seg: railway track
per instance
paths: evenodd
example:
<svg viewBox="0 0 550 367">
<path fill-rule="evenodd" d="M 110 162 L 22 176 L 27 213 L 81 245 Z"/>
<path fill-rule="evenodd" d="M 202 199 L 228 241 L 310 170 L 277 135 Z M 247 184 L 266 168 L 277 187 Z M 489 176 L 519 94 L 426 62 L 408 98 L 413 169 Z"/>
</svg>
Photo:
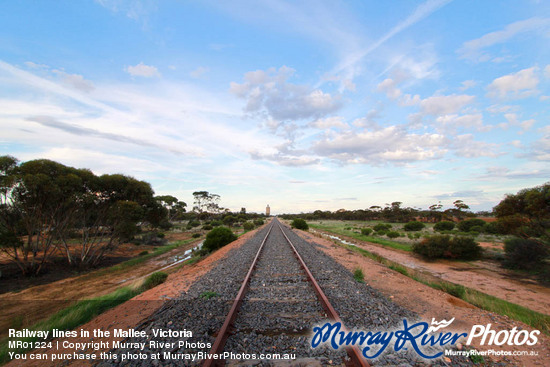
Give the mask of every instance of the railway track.
<svg viewBox="0 0 550 367">
<path fill-rule="evenodd" d="M 308 335 L 313 325 L 327 319 L 341 322 L 339 315 L 331 304 L 279 222 L 275 219 L 266 235 L 242 284 L 238 294 L 209 354 L 214 355 L 222 354 L 227 341 L 228 349 L 238 354 L 245 354 L 250 347 L 245 341 L 254 340 L 259 335 L 279 335 L 286 339 L 291 349 L 303 341 L 303 337 Z M 369 366 L 356 347 L 348 347 L 346 364 L 353 366 Z M 209 358 L 202 363 L 204 367 L 223 365 L 222 361 Z"/>
<path fill-rule="evenodd" d="M 411 320 L 417 318 L 415 314 L 395 304 L 366 284 L 357 282 L 349 271 L 317 248 L 317 244 L 308 242 L 274 219 L 271 224 L 263 227 L 251 239 L 231 252 L 176 299 L 168 300 L 160 310 L 134 329 L 147 336 L 126 338 L 124 344 L 110 351 L 120 357 L 116 360 L 99 362 L 98 366 L 152 366 L 249 365 L 276 365 L 282 362 L 268 356 L 290 354 L 292 359 L 282 366 L 366 365 L 366 360 L 353 356 L 358 353 L 351 351 L 351 356 L 343 349 L 334 350 L 329 347 L 311 348 L 311 338 L 314 326 L 323 324 L 338 317 L 330 309 L 337 310 L 344 326 L 361 330 L 386 330 L 401 326 L 404 318 Z M 406 366 L 425 365 L 423 360 L 410 350 L 398 352 L 389 351 L 370 363 L 379 366 Z M 333 307 L 325 305 L 318 300 L 324 296 L 315 293 L 316 287 L 308 278 L 307 272 L 311 275 Z M 121 360 L 121 356 L 138 354 L 145 358 Z M 220 359 L 208 360 L 209 354 L 226 354 Z M 433 360 L 431 366 L 449 366 L 445 362 Z M 192 335 L 178 333 L 184 330 L 191 331 Z M 470 364 L 461 362 L 452 365 L 465 366 Z M 301 263 L 305 264 L 310 271 L 304 271 Z M 297 251 L 301 260 L 294 254 L 293 246 Z"/>
</svg>

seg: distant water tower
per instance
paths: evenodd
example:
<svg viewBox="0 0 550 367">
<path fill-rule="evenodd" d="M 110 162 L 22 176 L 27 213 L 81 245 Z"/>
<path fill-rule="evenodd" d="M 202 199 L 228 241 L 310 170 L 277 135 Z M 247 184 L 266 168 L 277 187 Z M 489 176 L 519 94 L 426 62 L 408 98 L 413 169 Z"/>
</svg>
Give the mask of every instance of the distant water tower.
<svg viewBox="0 0 550 367">
<path fill-rule="evenodd" d="M 269 203 L 266 208 L 266 216 L 270 216 L 270 210 Z"/>
</svg>

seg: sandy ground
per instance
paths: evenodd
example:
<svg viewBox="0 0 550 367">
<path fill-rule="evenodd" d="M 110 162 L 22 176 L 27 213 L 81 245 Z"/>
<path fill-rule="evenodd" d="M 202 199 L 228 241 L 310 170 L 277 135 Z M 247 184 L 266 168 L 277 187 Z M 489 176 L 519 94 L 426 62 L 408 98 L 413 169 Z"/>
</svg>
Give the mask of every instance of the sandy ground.
<svg viewBox="0 0 550 367">
<path fill-rule="evenodd" d="M 338 237 L 385 258 L 413 269 L 428 273 L 442 279 L 474 289 L 545 314 L 550 314 L 550 288 L 539 285 L 532 279 L 519 277 L 514 273 L 500 267 L 495 262 L 480 261 L 464 262 L 441 260 L 434 262 L 427 262 L 409 252 L 389 248 L 379 245 L 354 239 L 349 237 L 338 235 Z M 311 230 L 312 233 L 325 233 L 318 230 Z M 486 247 L 492 245 L 485 243 Z"/>
<path fill-rule="evenodd" d="M 360 267 L 365 275 L 366 283 L 400 305 L 419 314 L 424 321 L 431 322 L 432 318 L 439 320 L 456 318 L 449 330 L 469 333 L 473 325 L 481 325 L 492 324 L 491 330 L 510 330 L 514 327 L 531 330 L 532 328 L 524 324 L 499 315 L 482 310 L 459 299 L 415 281 L 410 278 L 388 268 L 381 264 L 335 244 L 332 240 L 322 238 L 300 231 L 296 232 L 309 241 L 314 241 L 322 246 L 322 250 L 339 262 L 351 271 Z M 476 349 L 483 350 L 493 349 L 511 351 L 536 351 L 539 356 L 492 358 L 496 362 L 502 362 L 512 366 L 547 366 L 550 359 L 550 338 L 541 334 L 537 345 L 530 347 L 526 346 L 520 347 L 506 345 L 502 347 L 496 346 L 491 347 L 474 344 Z M 404 260 L 411 261 L 405 257 L 395 255 L 391 260 Z M 377 250 L 381 248 L 374 246 L 364 247 L 369 250 Z M 457 275 L 463 275 L 463 271 L 448 271 Z M 483 282 L 488 283 L 492 282 L 491 278 L 485 277 Z M 386 252 L 380 252 L 380 255 L 385 257 Z M 452 281 L 451 275 L 447 273 L 448 279 Z M 386 255 L 394 255 L 392 250 Z"/>
<path fill-rule="evenodd" d="M 135 297 L 131 300 L 104 313 L 88 323 L 81 326 L 78 330 L 88 330 L 92 336 L 94 330 L 100 330 L 113 332 L 114 328 L 126 330 L 134 328 L 143 322 L 162 306 L 167 299 L 177 297 L 181 292 L 186 291 L 195 280 L 207 272 L 222 258 L 231 250 L 239 247 L 254 235 L 256 231 L 252 231 L 243 235 L 237 240 L 222 248 L 206 258 L 190 266 L 185 266 L 176 272 L 170 274 L 166 281 L 160 285 Z M 60 364 L 49 361 L 13 360 L 5 366 L 55 366 Z M 74 342 L 88 342 L 92 340 L 96 342 L 116 340 L 112 337 L 108 338 L 96 337 L 92 338 L 81 338 L 59 339 L 60 345 L 65 339 Z M 61 365 L 82 366 L 87 366 L 91 363 L 84 361 L 66 361 Z M 52 351 L 56 353 L 73 353 L 73 349 L 61 349 Z M 86 353 L 92 353 L 98 355 L 106 349 L 94 351 L 90 349 L 79 352 Z M 52 353 L 51 349 L 39 353 Z"/>
</svg>

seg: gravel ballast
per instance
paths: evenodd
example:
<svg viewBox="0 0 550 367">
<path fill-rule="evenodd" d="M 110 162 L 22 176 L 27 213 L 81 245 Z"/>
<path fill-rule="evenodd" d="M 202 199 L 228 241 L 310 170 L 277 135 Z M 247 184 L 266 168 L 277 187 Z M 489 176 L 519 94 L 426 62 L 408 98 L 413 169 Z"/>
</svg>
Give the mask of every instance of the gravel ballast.
<svg viewBox="0 0 550 367">
<path fill-rule="evenodd" d="M 342 364 L 345 353 L 341 348 L 336 351 L 329 347 L 311 348 L 312 327 L 329 322 L 313 291 L 284 237 L 275 218 L 273 229 L 267 240 L 250 283 L 250 287 L 234 325 L 233 332 L 227 341 L 224 351 L 233 353 L 234 358 L 229 364 L 245 364 L 242 357 L 255 353 L 293 353 L 302 365 L 327 365 Z M 137 328 L 146 332 L 148 338 L 129 338 L 125 342 L 145 342 L 145 348 L 122 348 L 112 351 L 121 355 L 125 353 L 145 353 L 147 358 L 136 360 L 102 362 L 98 365 L 136 366 L 165 365 L 184 366 L 201 364 L 189 359 L 162 359 L 165 352 L 180 355 L 210 351 L 208 345 L 214 343 L 216 333 L 221 327 L 252 261 L 270 226 L 266 225 L 254 237 L 237 249 L 233 250 L 212 269 L 177 298 L 169 301 L 157 312 Z M 318 249 L 316 244 L 307 242 L 285 226 L 281 226 L 296 248 L 348 329 L 370 331 L 385 331 L 403 327 L 403 318 L 413 322 L 418 316 L 389 300 L 366 284 L 357 282 L 349 271 Z M 425 360 L 412 351 L 401 350 L 398 354 L 391 349 L 378 358 L 367 362 L 372 365 L 402 366 L 449 365 L 443 359 Z M 170 330 L 187 330 L 192 332 L 192 337 L 167 338 L 153 337 L 152 332 L 157 329 Z M 150 341 L 174 342 L 171 348 L 154 348 Z M 467 359 L 453 357 L 452 366 L 472 365 Z M 276 364 L 269 361 L 257 361 L 264 365 Z M 159 352 L 160 360 L 153 358 Z M 424 348 L 427 353 L 436 353 Z"/>
</svg>

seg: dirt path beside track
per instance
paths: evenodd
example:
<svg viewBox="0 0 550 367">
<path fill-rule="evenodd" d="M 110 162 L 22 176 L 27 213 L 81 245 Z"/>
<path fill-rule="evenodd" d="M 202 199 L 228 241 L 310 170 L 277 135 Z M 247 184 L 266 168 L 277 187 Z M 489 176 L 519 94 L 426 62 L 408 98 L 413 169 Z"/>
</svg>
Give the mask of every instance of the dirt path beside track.
<svg viewBox="0 0 550 367">
<path fill-rule="evenodd" d="M 521 277 L 514 273 L 500 267 L 495 262 L 481 261 L 461 262 L 457 261 L 439 260 L 435 262 L 428 262 L 409 252 L 394 249 L 344 236 L 338 235 L 336 236 L 368 251 L 405 266 L 419 271 L 428 273 L 438 278 L 468 287 L 522 306 L 541 313 L 550 314 L 550 288 L 538 284 L 533 280 L 525 277 Z M 334 235 L 330 233 L 318 230 L 310 230 L 312 234 L 327 235 Z"/>
</svg>

